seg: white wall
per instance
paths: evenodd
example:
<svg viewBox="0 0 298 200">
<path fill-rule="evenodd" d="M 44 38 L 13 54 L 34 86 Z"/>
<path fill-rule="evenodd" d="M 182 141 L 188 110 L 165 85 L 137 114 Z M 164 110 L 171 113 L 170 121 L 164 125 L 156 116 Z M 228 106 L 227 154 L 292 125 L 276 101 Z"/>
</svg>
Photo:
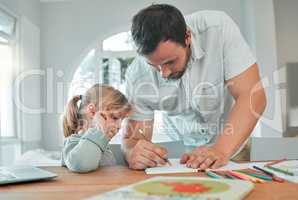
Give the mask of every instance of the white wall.
<svg viewBox="0 0 298 200">
<path fill-rule="evenodd" d="M 286 98 L 290 95 L 286 92 L 291 92 L 291 96 L 294 95 L 298 95 L 297 90 L 297 81 L 293 80 L 287 80 L 286 73 L 287 69 L 286 68 L 287 63 L 297 63 L 294 67 L 298 67 L 298 22 L 297 23 L 298 15 L 298 0 L 284 0 L 282 1 L 274 0 L 275 15 L 276 21 L 277 44 L 278 62 L 279 67 L 283 73 L 281 74 L 283 77 L 285 82 L 287 82 L 288 90 L 289 91 L 285 91 L 282 99 L 283 101 L 283 118 L 289 120 L 284 122 L 285 126 L 298 126 L 298 110 L 297 106 L 298 102 L 292 102 L 292 104 L 296 105 L 296 109 L 294 108 L 290 108 L 289 101 L 290 100 Z M 297 99 L 297 96 L 292 99 Z M 294 75 L 298 77 L 298 74 Z"/>
<path fill-rule="evenodd" d="M 20 115 L 20 121 L 21 121 L 19 133 L 23 143 L 23 152 L 31 148 L 35 148 L 40 145 L 42 138 L 42 129 L 41 112 L 37 113 L 32 111 L 41 107 L 41 78 L 38 74 L 37 76 L 35 72 L 40 70 L 40 28 L 32 23 L 30 19 L 25 16 L 22 16 L 20 22 L 20 63 L 21 67 L 20 72 L 18 76 L 20 77 L 24 74 L 28 74 L 20 83 L 20 97 L 22 108 L 19 105 Z"/>
<path fill-rule="evenodd" d="M 151 4 L 152 1 L 131 1 L 127 0 L 119 1 L 113 0 L 109 1 L 99 0 L 78 0 L 52 3 L 42 3 L 41 8 L 41 51 L 42 64 L 43 68 L 51 68 L 54 80 L 51 84 L 54 88 L 50 91 L 44 93 L 44 98 L 48 107 L 48 112 L 43 117 L 44 146 L 48 149 L 58 149 L 61 144 L 62 133 L 59 127 L 59 116 L 63 110 L 56 109 L 62 104 L 57 105 L 57 83 L 66 85 L 70 82 L 75 69 L 79 62 L 90 49 L 90 45 L 94 45 L 96 41 L 98 42 L 104 38 L 117 32 L 129 30 L 132 17 L 137 11 Z M 169 3 L 176 6 L 181 9 L 184 14 L 191 13 L 198 10 L 209 9 L 226 11 L 240 26 L 243 30 L 243 18 L 241 8 L 241 1 L 237 0 L 224 1 L 220 0 L 197 0 L 177 1 L 153 1 L 155 2 L 162 2 Z M 64 72 L 64 77 L 59 77 L 55 74 L 62 68 Z M 67 96 L 67 90 L 63 95 Z M 65 104 L 66 97 L 62 103 Z"/>
<path fill-rule="evenodd" d="M 258 62 L 262 79 L 263 84 L 265 88 L 267 99 L 267 106 L 265 111 L 260 121 L 261 137 L 282 137 L 284 129 L 282 125 L 281 98 L 281 92 L 277 86 L 280 80 L 278 69 L 276 47 L 276 39 L 275 16 L 273 4 L 273 0 L 246 0 L 247 12 L 246 14 L 247 26 L 254 28 L 250 34 L 250 39 L 255 41 L 253 43 L 255 44 L 254 49 Z"/>
<path fill-rule="evenodd" d="M 278 55 L 278 65 L 281 67 L 290 62 L 298 62 L 298 21 L 297 23 L 298 15 L 298 0 L 284 0 L 280 1 L 278 0 L 274 0 L 275 15 L 276 19 L 277 41 L 278 51 L 277 49 Z"/>
<path fill-rule="evenodd" d="M 40 27 L 40 1 L 38 0 L 0 0 L 0 4 L 6 7 L 10 10 L 16 14 L 21 16 L 21 15 L 25 16 L 34 24 L 39 27 Z"/>
</svg>

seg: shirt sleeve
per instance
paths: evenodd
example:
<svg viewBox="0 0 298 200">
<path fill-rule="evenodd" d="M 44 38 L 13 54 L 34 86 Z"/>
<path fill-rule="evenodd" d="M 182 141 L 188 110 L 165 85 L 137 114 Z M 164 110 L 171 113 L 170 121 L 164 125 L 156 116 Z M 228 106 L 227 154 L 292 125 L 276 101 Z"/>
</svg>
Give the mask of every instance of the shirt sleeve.
<svg viewBox="0 0 298 200">
<path fill-rule="evenodd" d="M 132 106 L 132 111 L 129 117 L 129 119 L 135 120 L 138 121 L 143 121 L 150 120 L 154 119 L 154 111 L 149 105 L 145 103 L 144 99 L 146 99 L 144 91 L 146 91 L 145 86 L 146 88 L 146 84 L 142 82 L 138 82 L 138 84 L 135 80 L 140 76 L 142 76 L 137 72 L 139 71 L 134 69 L 138 68 L 142 63 L 139 61 L 134 61 L 126 74 L 125 83 L 126 88 L 126 92 L 125 92 L 129 102 Z"/>
<path fill-rule="evenodd" d="M 101 161 L 103 155 L 108 145 L 109 140 L 105 135 L 94 128 L 86 130 L 88 131 L 81 137 L 69 136 L 72 137 L 65 141 L 62 153 L 65 165 L 72 171 L 82 173 L 92 171 L 97 169 Z"/>
<path fill-rule="evenodd" d="M 240 74 L 250 67 L 251 66 L 256 63 L 256 59 L 252 53 L 247 43 L 243 37 L 237 25 L 228 15 L 224 14 L 223 20 L 224 18 L 223 33 L 223 49 L 224 47 L 223 54 L 225 74 L 225 80 L 228 80 Z"/>
</svg>

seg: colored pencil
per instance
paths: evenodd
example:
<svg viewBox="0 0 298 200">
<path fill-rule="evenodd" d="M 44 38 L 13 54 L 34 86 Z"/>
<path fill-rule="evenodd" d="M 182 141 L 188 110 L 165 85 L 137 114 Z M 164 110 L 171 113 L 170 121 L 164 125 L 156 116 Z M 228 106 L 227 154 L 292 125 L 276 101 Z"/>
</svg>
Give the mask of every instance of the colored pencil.
<svg viewBox="0 0 298 200">
<path fill-rule="evenodd" d="M 226 176 L 232 177 L 234 179 L 238 179 L 243 180 L 245 179 L 240 178 L 236 176 L 235 176 L 228 171 L 224 171 L 226 172 Z"/>
<path fill-rule="evenodd" d="M 253 168 L 262 172 L 272 177 L 273 180 L 277 182 L 284 182 L 284 179 L 281 178 L 275 175 L 275 174 L 268 171 L 259 167 L 255 166 L 253 166 Z"/>
<path fill-rule="evenodd" d="M 224 172 L 226 171 L 213 171 L 214 173 L 219 174 L 219 175 L 229 179 L 234 179 L 236 178 L 232 176 L 227 173 Z"/>
<path fill-rule="evenodd" d="M 224 174 L 225 177 L 229 179 L 236 179 L 236 178 L 228 174 Z"/>
<path fill-rule="evenodd" d="M 222 177 L 215 173 L 211 171 L 207 170 L 208 171 L 205 171 L 208 176 L 214 178 L 219 179 L 223 178 Z"/>
<path fill-rule="evenodd" d="M 287 158 L 282 158 L 284 159 L 276 160 L 271 162 L 266 164 L 265 166 L 264 164 L 265 167 L 277 164 L 287 160 Z"/>
<path fill-rule="evenodd" d="M 250 176 L 251 176 L 262 179 L 266 181 L 271 181 L 274 179 L 271 177 L 262 175 L 249 172 L 241 171 L 241 172 Z"/>
<path fill-rule="evenodd" d="M 272 177 L 273 175 L 274 177 L 274 174 L 268 171 L 257 166 L 253 166 L 253 168 L 258 170 Z"/>
<path fill-rule="evenodd" d="M 228 170 L 230 171 L 227 171 L 229 174 L 237 178 L 242 180 L 246 180 L 250 181 L 250 177 L 249 179 L 248 177 L 241 174 L 239 174 L 235 172 Z"/>
<path fill-rule="evenodd" d="M 258 183 L 265 183 L 265 181 L 264 180 L 257 177 L 252 176 L 248 174 L 246 174 L 242 172 L 237 172 L 244 175 L 247 175 L 253 182 Z"/>
<path fill-rule="evenodd" d="M 294 173 L 292 172 L 287 171 L 276 167 L 270 166 L 265 166 L 268 168 L 277 172 L 279 172 L 287 175 L 294 176 Z"/>
<path fill-rule="evenodd" d="M 242 178 L 242 179 L 251 181 L 255 183 L 264 183 L 265 181 L 261 179 L 250 176 L 243 173 L 234 171 L 230 171 L 230 173 L 232 173 L 234 175 L 240 177 L 238 178 Z"/>
</svg>

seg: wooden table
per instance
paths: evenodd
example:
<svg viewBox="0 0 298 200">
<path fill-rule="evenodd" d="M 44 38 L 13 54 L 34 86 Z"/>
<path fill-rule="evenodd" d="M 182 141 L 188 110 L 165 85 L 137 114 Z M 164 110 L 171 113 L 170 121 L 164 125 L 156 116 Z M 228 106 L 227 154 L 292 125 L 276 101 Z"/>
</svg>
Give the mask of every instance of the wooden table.
<svg viewBox="0 0 298 200">
<path fill-rule="evenodd" d="M 155 175 L 147 175 L 142 171 L 136 171 L 130 170 L 126 167 L 122 166 L 115 166 L 111 167 L 104 167 L 92 173 L 82 174 L 73 173 L 62 167 L 45 167 L 45 169 L 58 174 L 57 178 L 51 181 L 39 182 L 25 183 L 14 185 L 0 186 L 0 200 L 12 200 L 16 199 L 27 200 L 33 200 L 37 199 L 46 200 L 74 200 L 89 197 L 124 186 L 139 181 L 146 179 Z M 287 182 L 284 183 L 268 182 L 263 184 L 256 184 L 254 190 L 244 199 L 249 200 L 261 199 L 264 200 L 298 200 L 298 184 L 295 184 Z M 204 173 L 191 173 L 189 174 L 174 174 L 181 176 L 204 176 Z"/>
</svg>

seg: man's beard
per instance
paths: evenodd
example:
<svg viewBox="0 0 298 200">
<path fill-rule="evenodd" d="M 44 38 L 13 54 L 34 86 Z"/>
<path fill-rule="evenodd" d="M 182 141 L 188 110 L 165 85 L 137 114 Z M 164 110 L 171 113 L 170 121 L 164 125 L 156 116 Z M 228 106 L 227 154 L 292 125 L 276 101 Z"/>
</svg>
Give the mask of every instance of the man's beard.
<svg viewBox="0 0 298 200">
<path fill-rule="evenodd" d="M 175 81 L 181 78 L 184 74 L 186 70 L 186 66 L 183 70 L 184 71 L 175 72 L 177 73 L 172 74 L 166 78 L 168 81 Z"/>
<path fill-rule="evenodd" d="M 184 66 L 183 70 L 181 71 L 175 72 L 177 73 L 171 74 L 171 75 L 167 77 L 167 81 L 175 81 L 181 78 L 184 74 L 187 68 L 190 56 L 190 47 L 187 49 L 189 49 L 188 54 L 187 61 L 185 65 Z"/>
</svg>

